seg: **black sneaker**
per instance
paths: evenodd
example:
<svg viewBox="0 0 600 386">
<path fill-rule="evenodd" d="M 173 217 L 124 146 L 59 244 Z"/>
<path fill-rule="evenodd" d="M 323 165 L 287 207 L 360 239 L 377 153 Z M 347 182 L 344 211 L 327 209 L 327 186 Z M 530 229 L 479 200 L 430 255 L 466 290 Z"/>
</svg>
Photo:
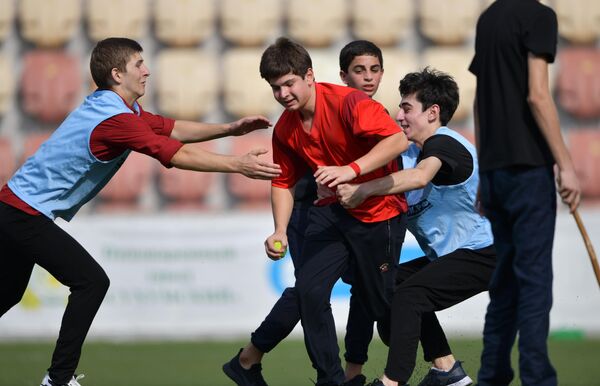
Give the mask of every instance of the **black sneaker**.
<svg viewBox="0 0 600 386">
<path fill-rule="evenodd" d="M 375 379 L 370 383 L 364 386 L 385 386 L 381 380 L 379 379 Z M 404 384 L 401 386 L 411 386 L 408 384 Z"/>
<path fill-rule="evenodd" d="M 341 385 L 343 386 L 364 386 L 366 382 L 366 378 L 363 374 L 359 374 L 347 381 L 346 381 Z"/>
<path fill-rule="evenodd" d="M 252 365 L 250 369 L 247 370 L 242 367 L 239 360 L 240 355 L 243 349 L 240 350 L 237 355 L 228 362 L 223 365 L 223 372 L 239 386 L 268 386 L 263 377 L 261 371 L 262 371 L 262 367 L 260 363 Z"/>
<path fill-rule="evenodd" d="M 472 385 L 473 381 L 466 373 L 463 368 L 460 361 L 456 361 L 454 365 L 450 370 L 446 372 L 435 369 L 432 368 L 425 377 L 417 386 L 463 386 Z"/>
</svg>

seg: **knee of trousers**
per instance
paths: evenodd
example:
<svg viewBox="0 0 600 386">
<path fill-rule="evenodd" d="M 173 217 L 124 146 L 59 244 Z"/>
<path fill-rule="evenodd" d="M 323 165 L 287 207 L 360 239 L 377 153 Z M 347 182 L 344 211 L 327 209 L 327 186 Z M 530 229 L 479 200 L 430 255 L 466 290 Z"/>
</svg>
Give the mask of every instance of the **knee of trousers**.
<svg viewBox="0 0 600 386">
<path fill-rule="evenodd" d="M 417 288 L 399 288 L 394 295 L 392 305 L 393 310 L 403 310 L 412 309 L 417 310 L 422 305 L 427 303 L 427 297 L 422 291 Z"/>
<path fill-rule="evenodd" d="M 296 293 L 298 297 L 301 308 L 306 311 L 310 311 L 321 305 L 329 305 L 329 301 L 330 297 L 331 289 L 319 284 L 312 284 L 308 285 L 301 283 L 296 282 Z"/>
<path fill-rule="evenodd" d="M 100 268 L 91 276 L 87 277 L 83 284 L 79 289 L 83 290 L 90 291 L 100 296 L 104 296 L 107 292 L 110 286 L 110 280 L 105 271 Z"/>
</svg>

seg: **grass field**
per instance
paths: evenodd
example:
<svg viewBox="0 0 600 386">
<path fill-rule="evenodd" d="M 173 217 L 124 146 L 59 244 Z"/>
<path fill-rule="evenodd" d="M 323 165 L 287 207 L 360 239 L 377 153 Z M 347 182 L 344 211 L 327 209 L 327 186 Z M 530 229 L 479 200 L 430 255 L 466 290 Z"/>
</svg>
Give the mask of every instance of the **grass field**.
<svg viewBox="0 0 600 386">
<path fill-rule="evenodd" d="M 230 359 L 244 343 L 240 341 L 225 342 L 172 342 L 122 343 L 92 342 L 86 343 L 79 369 L 87 377 L 81 382 L 85 386 L 219 386 L 234 385 L 222 374 L 221 365 Z M 550 340 L 549 347 L 553 362 L 559 374 L 559 385 L 564 386 L 600 386 L 600 340 Z M 50 359 L 53 343 L 0 343 L 0 386 L 38 386 Z M 307 386 L 313 384 L 314 374 L 301 340 L 288 339 L 269 354 L 264 361 L 264 375 L 271 386 Z M 481 340 L 452 340 L 451 344 L 458 358 L 463 360 L 465 368 L 470 375 L 475 376 L 479 365 L 479 355 L 481 351 Z M 370 380 L 379 375 L 385 364 L 387 350 L 380 341 L 374 341 L 369 352 L 370 357 L 364 372 Z M 428 370 L 419 353 L 418 365 L 411 383 L 415 385 Z M 516 364 L 517 355 L 513 352 L 513 359 Z M 512 385 L 521 385 L 515 381 Z"/>
</svg>

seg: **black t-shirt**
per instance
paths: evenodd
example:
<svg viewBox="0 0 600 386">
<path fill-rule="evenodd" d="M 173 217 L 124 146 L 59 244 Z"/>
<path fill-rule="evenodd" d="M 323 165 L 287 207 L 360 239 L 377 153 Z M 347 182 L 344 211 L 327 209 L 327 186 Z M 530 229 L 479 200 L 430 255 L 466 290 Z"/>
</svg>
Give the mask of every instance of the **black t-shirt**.
<svg viewBox="0 0 600 386">
<path fill-rule="evenodd" d="M 546 58 L 549 63 L 554 62 L 558 36 L 558 28 L 556 15 L 552 9 L 541 4 L 536 0 L 496 0 L 480 17 L 477 24 L 475 44 L 475 54 L 469 69 L 477 78 L 477 96 L 480 133 L 479 166 L 482 171 L 513 166 L 540 166 L 555 163 L 550 150 L 537 124 L 534 119 L 527 101 L 528 91 L 528 69 L 527 58 L 529 52 Z"/>
<path fill-rule="evenodd" d="M 467 180 L 472 173 L 473 169 L 473 159 L 469 151 L 457 140 L 447 135 L 440 134 L 432 136 L 425 141 L 421 152 L 418 158 L 418 162 L 429 157 L 434 156 L 442 161 L 442 166 L 432 180 L 433 184 L 438 186 L 459 184 Z"/>
</svg>

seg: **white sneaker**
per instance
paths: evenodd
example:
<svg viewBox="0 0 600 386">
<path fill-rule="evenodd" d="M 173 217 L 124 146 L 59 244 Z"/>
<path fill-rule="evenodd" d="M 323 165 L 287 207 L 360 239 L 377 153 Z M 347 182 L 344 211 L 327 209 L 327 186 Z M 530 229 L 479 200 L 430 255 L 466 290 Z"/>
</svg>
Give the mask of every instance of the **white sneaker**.
<svg viewBox="0 0 600 386">
<path fill-rule="evenodd" d="M 46 374 L 42 381 L 40 386 L 83 386 L 77 381 L 80 379 L 84 378 L 84 375 L 82 374 L 75 376 L 72 377 L 72 378 L 67 384 L 63 385 L 59 385 L 50 380 L 49 374 Z"/>
</svg>

